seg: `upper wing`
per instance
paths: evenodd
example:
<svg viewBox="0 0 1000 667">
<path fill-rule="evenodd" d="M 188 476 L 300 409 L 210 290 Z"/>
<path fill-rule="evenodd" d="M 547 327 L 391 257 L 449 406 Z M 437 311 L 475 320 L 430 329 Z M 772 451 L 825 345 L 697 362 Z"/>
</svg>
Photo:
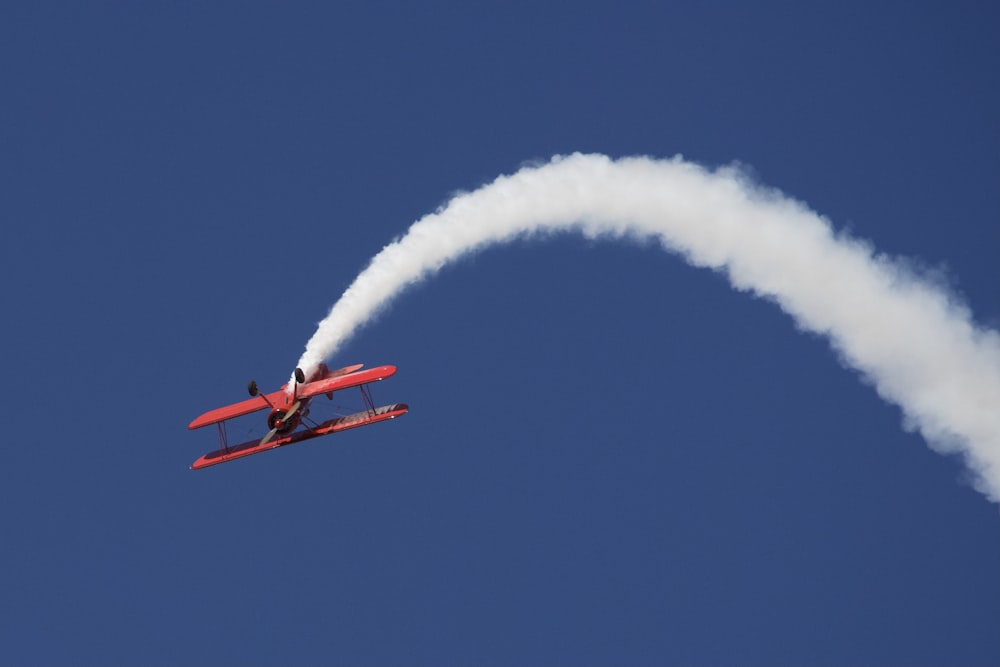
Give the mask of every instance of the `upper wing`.
<svg viewBox="0 0 1000 667">
<path fill-rule="evenodd" d="M 300 385 L 297 387 L 296 394 L 299 398 L 307 398 L 384 379 L 390 377 L 396 373 L 397 369 L 394 365 L 385 365 L 379 367 L 353 372 Z"/>
<path fill-rule="evenodd" d="M 331 371 L 327 371 L 324 378 L 330 378 L 347 374 L 352 373 L 362 368 L 365 364 L 354 364 L 346 367 Z"/>
<path fill-rule="evenodd" d="M 237 403 L 212 410 L 201 415 L 191 422 L 187 428 L 195 429 L 265 409 L 270 407 L 261 395 L 256 397 Z M 285 393 L 280 391 L 274 393 L 281 396 Z M 278 396 L 269 395 L 268 398 L 278 398 Z"/>
<path fill-rule="evenodd" d="M 388 378 L 396 373 L 397 367 L 390 365 L 337 375 L 337 370 L 324 379 L 299 385 L 296 389 L 295 399 L 303 399 Z M 268 401 L 275 406 L 289 406 L 292 398 L 283 387 L 277 391 L 267 395 L 267 400 L 260 396 L 209 411 L 198 417 L 189 424 L 188 429 L 195 429 L 238 417 L 268 408 Z M 341 369 L 341 373 L 348 369 Z"/>
</svg>

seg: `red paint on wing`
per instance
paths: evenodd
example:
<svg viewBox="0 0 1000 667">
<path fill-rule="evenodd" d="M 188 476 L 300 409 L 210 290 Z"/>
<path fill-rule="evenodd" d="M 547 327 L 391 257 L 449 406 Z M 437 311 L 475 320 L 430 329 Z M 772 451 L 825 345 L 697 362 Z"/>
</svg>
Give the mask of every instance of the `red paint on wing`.
<svg viewBox="0 0 1000 667">
<path fill-rule="evenodd" d="M 189 424 L 188 429 L 195 429 L 266 409 L 270 407 L 261 395 L 256 397 L 237 403 L 215 409 L 205 413 L 198 417 Z M 291 405 L 291 397 L 282 389 L 267 395 L 268 400 L 277 407 L 287 407 Z"/>
<path fill-rule="evenodd" d="M 381 380 L 392 376 L 397 372 L 397 368 L 391 364 L 378 367 L 334 376 L 329 375 L 324 379 L 300 385 L 295 392 L 299 398 L 306 398 L 361 385 Z"/>
<path fill-rule="evenodd" d="M 372 412 L 362 412 L 324 422 L 314 429 L 294 432 L 261 445 L 259 441 L 255 440 L 219 450 L 206 454 L 198 459 L 191 465 L 191 469 L 199 469 L 226 462 L 329 434 L 393 419 L 406 413 L 409 407 L 405 404 L 394 404 L 380 407 Z"/>
<path fill-rule="evenodd" d="M 356 364 L 332 371 L 326 371 L 321 379 L 303 384 L 296 387 L 295 399 L 307 398 L 384 379 L 396 373 L 396 366 L 387 365 L 358 372 L 364 364 Z M 270 407 L 261 395 L 247 400 L 215 409 L 207 412 L 198 417 L 189 424 L 188 428 L 192 430 L 256 412 Z M 267 400 L 276 408 L 288 408 L 294 402 L 287 390 L 288 385 L 284 385 L 278 391 L 267 394 Z"/>
</svg>

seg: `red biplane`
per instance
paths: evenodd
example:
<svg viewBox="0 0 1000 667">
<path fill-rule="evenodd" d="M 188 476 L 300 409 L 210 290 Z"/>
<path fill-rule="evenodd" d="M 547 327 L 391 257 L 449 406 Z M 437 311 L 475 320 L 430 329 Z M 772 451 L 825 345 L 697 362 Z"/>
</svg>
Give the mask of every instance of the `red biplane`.
<svg viewBox="0 0 1000 667">
<path fill-rule="evenodd" d="M 296 368 L 290 389 L 288 385 L 270 394 L 260 394 L 254 381 L 250 381 L 248 388 L 251 399 L 213 410 L 201 415 L 189 424 L 188 429 L 196 429 L 213 424 L 217 425 L 221 448 L 199 458 L 191 465 L 191 469 L 198 469 L 329 434 L 392 419 L 407 413 L 408 405 L 398 404 L 375 407 L 368 385 L 394 375 L 397 369 L 391 365 L 362 370 L 363 363 L 331 371 L 322 363 L 307 379 L 301 369 Z M 359 386 L 365 407 L 363 411 L 317 423 L 308 419 L 310 404 L 314 398 L 324 394 L 332 401 L 333 392 Z M 269 432 L 261 439 L 230 446 L 227 441 L 226 422 L 231 419 L 270 408 L 267 420 Z M 296 430 L 299 425 L 305 426 L 303 430 Z"/>
</svg>

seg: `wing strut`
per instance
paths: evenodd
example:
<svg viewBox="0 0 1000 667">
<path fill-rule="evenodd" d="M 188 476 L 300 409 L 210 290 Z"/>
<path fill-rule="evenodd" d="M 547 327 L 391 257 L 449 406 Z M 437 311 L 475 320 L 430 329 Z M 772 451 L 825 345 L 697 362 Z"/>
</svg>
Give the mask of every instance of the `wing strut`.
<svg viewBox="0 0 1000 667">
<path fill-rule="evenodd" d="M 365 384 L 360 387 L 366 411 L 368 413 L 369 417 L 374 416 L 376 409 L 370 393 L 369 385 Z"/>
<path fill-rule="evenodd" d="M 217 427 L 219 438 L 220 444 L 227 453 L 229 452 L 228 439 L 225 421 L 217 422 Z"/>
</svg>

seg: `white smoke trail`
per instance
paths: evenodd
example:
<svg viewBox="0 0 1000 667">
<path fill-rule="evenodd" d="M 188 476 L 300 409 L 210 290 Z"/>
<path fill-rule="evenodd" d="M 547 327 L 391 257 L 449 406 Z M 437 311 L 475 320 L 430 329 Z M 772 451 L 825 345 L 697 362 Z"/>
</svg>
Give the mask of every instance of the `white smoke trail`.
<svg viewBox="0 0 1000 667">
<path fill-rule="evenodd" d="M 588 237 L 653 238 L 692 264 L 725 272 L 734 287 L 774 301 L 803 329 L 826 335 L 845 363 L 870 380 L 881 397 L 902 407 L 907 425 L 918 429 L 935 450 L 962 452 L 975 475 L 975 486 L 992 500 L 1000 503 L 1000 333 L 976 326 L 966 308 L 942 288 L 916 276 L 901 263 L 874 253 L 866 243 L 835 233 L 825 219 L 779 193 L 753 185 L 739 170 L 730 168 L 712 172 L 678 158 L 667 160 L 636 158 L 613 160 L 604 156 L 574 154 L 503 177 L 475 191 L 455 197 L 444 208 L 414 223 L 405 236 L 384 248 L 339 299 L 308 343 L 299 363 L 307 374 L 404 289 L 457 259 L 484 247 L 534 233 L 577 229 Z"/>
</svg>

